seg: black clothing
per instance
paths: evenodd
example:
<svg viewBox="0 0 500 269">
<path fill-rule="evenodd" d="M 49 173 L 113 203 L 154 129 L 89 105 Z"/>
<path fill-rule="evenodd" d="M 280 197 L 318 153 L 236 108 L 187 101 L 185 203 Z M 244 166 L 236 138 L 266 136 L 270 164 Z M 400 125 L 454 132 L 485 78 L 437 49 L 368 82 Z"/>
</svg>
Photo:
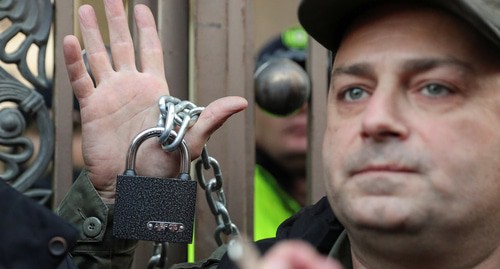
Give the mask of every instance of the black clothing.
<svg viewBox="0 0 500 269">
<path fill-rule="evenodd" d="M 75 245 L 78 234 L 78 230 L 70 224 L 63 220 L 48 209 L 37 203 L 32 199 L 20 193 L 2 180 L 0 182 L 0 268 L 30 269 L 37 268 L 75 268 L 67 257 L 68 251 Z"/>
<path fill-rule="evenodd" d="M 263 254 L 273 246 L 277 242 L 281 240 L 292 239 L 301 239 L 311 244 L 320 253 L 324 255 L 328 255 L 334 244 L 344 229 L 333 213 L 326 197 L 324 197 L 315 204 L 304 208 L 296 214 L 285 221 L 279 227 L 275 238 L 261 240 L 255 243 L 262 254 Z M 222 269 L 237 268 L 237 267 L 225 254 L 217 268 Z"/>
</svg>

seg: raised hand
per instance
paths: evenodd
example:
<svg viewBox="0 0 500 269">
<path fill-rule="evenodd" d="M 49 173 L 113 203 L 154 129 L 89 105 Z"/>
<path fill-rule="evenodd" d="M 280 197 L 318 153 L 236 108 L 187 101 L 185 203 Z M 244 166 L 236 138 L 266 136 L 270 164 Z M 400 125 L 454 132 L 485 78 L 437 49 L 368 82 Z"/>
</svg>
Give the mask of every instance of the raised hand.
<svg viewBox="0 0 500 269">
<path fill-rule="evenodd" d="M 162 49 L 153 16 L 148 7 L 138 4 L 133 11 L 137 26 L 139 64 L 135 60 L 135 50 L 128 26 L 126 14 L 121 0 L 104 0 L 106 15 L 110 36 L 110 44 L 112 59 L 111 63 L 101 35 L 95 13 L 92 7 L 88 5 L 81 6 L 78 12 L 82 34 L 89 65 L 95 80 L 95 87 L 84 65 L 81 46 L 76 36 L 67 36 L 64 40 L 64 55 L 70 81 L 80 106 L 82 125 L 82 150 L 85 164 L 89 172 L 89 176 L 96 189 L 104 200 L 109 203 L 114 202 L 116 175 L 124 172 L 127 149 L 133 137 L 143 130 L 156 126 L 159 113 L 157 102 L 160 96 L 170 94 L 164 72 Z M 193 159 L 199 156 L 203 146 L 211 134 L 233 114 L 245 109 L 247 105 L 246 99 L 238 97 L 226 97 L 215 101 L 207 106 L 197 122 L 188 132 L 185 138 Z M 166 154 L 159 146 L 155 139 L 150 139 L 140 148 L 136 167 L 139 175 L 176 177 L 179 167 L 178 154 L 174 153 Z"/>
</svg>

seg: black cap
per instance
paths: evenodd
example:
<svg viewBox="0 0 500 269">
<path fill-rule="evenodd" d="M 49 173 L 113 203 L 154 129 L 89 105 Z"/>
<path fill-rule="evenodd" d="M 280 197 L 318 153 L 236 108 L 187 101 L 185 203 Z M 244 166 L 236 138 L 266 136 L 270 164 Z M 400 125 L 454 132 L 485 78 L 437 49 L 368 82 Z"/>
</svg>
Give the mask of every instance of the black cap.
<svg viewBox="0 0 500 269">
<path fill-rule="evenodd" d="M 284 29 L 280 34 L 275 36 L 265 43 L 258 53 L 256 61 L 256 69 L 266 62 L 272 59 L 284 58 L 289 59 L 297 63 L 302 67 L 305 68 L 305 63 L 307 56 L 306 50 L 307 46 L 307 34 L 301 26 L 295 26 Z"/>
<path fill-rule="evenodd" d="M 426 3 L 443 9 L 457 16 L 470 24 L 496 46 L 500 50 L 500 0 L 494 0 L 394 0 L 390 1 L 384 0 L 302 0 L 298 11 L 299 21 L 307 32 L 317 41 L 331 51 L 336 51 L 343 35 L 352 18 L 367 8 L 378 4 L 390 2 L 396 2 L 407 3 L 411 2 L 418 3 Z"/>
</svg>

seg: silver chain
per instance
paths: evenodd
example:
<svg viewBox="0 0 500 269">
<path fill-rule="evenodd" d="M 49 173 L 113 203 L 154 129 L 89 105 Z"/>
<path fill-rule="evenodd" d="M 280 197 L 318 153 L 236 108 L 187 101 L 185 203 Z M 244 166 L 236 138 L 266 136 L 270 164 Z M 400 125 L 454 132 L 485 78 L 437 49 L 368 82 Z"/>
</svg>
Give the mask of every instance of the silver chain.
<svg viewBox="0 0 500 269">
<path fill-rule="evenodd" d="M 148 263 L 147 268 L 148 269 L 164 269 L 167 263 L 167 249 L 168 243 L 164 242 L 154 242 L 153 245 L 153 254 Z"/>
<path fill-rule="evenodd" d="M 158 123 L 158 127 L 163 127 L 165 129 L 159 138 L 159 142 L 164 150 L 170 152 L 175 151 L 184 138 L 187 131 L 197 120 L 204 108 L 205 107 L 197 107 L 194 103 L 187 101 L 181 101 L 180 99 L 170 96 L 162 96 L 159 100 L 159 105 L 160 113 Z M 168 141 L 172 130 L 178 126 L 177 137 L 171 142 Z"/>
<path fill-rule="evenodd" d="M 200 187 L 205 191 L 207 202 L 212 213 L 214 215 L 217 226 L 214 235 L 215 240 L 219 246 L 223 244 L 222 234 L 233 237 L 239 236 L 239 231 L 236 225 L 232 222 L 228 211 L 226 207 L 226 201 L 223 189 L 223 181 L 222 172 L 218 161 L 214 158 L 208 155 L 207 148 L 205 146 L 200 157 L 195 164 L 196 170 L 196 174 Z M 204 179 L 203 170 L 210 170 L 212 167 L 214 177 L 207 181 Z"/>
<path fill-rule="evenodd" d="M 232 222 L 228 211 L 226 207 L 226 201 L 223 189 L 223 180 L 221 168 L 217 160 L 209 155 L 205 144 L 201 156 L 195 161 L 196 173 L 196 177 L 201 188 L 205 191 L 207 202 L 212 213 L 214 215 L 217 226 L 214 235 L 215 240 L 219 247 L 223 243 L 222 234 L 232 237 L 239 236 L 239 231 L 236 225 Z M 175 151 L 183 140 L 187 130 L 195 124 L 204 107 L 198 107 L 194 103 L 187 101 L 183 101 L 177 98 L 170 96 L 161 96 L 158 103 L 160 112 L 157 126 L 165 129 L 158 139 L 160 144 L 165 151 L 170 152 Z M 155 245 L 154 254 L 150 261 L 150 266 L 158 266 L 158 262 L 166 260 L 166 245 Z M 203 170 L 209 170 L 212 169 L 214 177 L 207 181 L 204 176 Z M 177 131 L 176 139 L 169 139 L 172 131 Z M 151 269 L 157 267 L 147 267 Z M 162 257 L 158 257 L 160 253 Z"/>
</svg>

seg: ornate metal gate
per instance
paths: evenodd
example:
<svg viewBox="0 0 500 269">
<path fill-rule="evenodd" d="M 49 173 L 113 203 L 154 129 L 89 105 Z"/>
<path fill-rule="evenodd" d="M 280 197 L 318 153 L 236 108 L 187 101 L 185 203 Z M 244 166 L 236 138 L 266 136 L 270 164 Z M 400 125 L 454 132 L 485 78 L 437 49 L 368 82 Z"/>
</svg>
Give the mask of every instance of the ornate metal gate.
<svg viewBox="0 0 500 269">
<path fill-rule="evenodd" d="M 66 34 L 77 33 L 74 17 L 75 11 L 82 1 L 54 0 L 0 0 L 0 178 L 10 183 L 18 190 L 42 203 L 52 207 L 60 202 L 71 185 L 73 177 L 72 151 L 73 121 L 71 116 L 73 109 L 73 96 L 64 66 L 62 51 L 62 40 Z M 243 233 L 252 234 L 253 214 L 253 173 L 254 166 L 253 93 L 254 48 L 253 43 L 253 0 L 130 0 L 125 2 L 129 9 L 138 2 L 148 5 L 155 13 L 164 51 L 165 69 L 172 95 L 184 99 L 188 99 L 202 106 L 222 96 L 237 95 L 247 98 L 250 109 L 233 117 L 211 139 L 208 145 L 212 155 L 218 159 L 224 169 L 224 189 L 233 221 Z M 310 108 L 311 150 L 320 153 L 326 94 L 325 51 L 311 41 L 309 69 L 315 83 L 312 87 L 321 89 L 313 92 Z M 212 235 L 216 227 L 205 199 L 199 199 L 197 207 L 197 221 L 196 234 L 196 257 L 205 257 L 217 247 Z M 311 154 L 309 174 L 311 189 L 311 201 L 322 195 L 322 172 L 319 154 Z M 136 268 L 144 268 L 151 254 L 151 246 L 145 244 L 140 246 L 136 254 Z M 173 246 L 174 251 L 169 251 L 171 263 L 185 260 L 185 246 Z M 131 30 L 135 28 L 131 19 Z"/>
</svg>

